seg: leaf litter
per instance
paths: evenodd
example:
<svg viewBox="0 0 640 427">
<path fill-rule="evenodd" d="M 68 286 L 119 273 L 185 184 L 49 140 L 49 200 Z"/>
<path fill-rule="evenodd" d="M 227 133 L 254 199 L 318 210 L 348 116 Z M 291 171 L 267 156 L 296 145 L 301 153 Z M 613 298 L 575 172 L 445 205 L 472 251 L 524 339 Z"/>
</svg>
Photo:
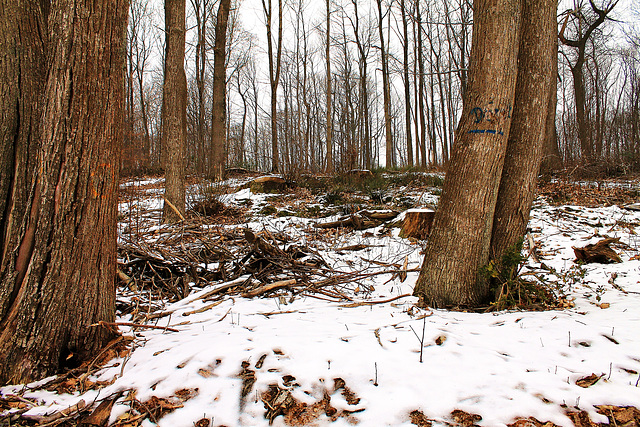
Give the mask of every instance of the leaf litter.
<svg viewBox="0 0 640 427">
<path fill-rule="evenodd" d="M 419 309 L 411 293 L 419 272 L 424 241 L 401 239 L 392 219 L 359 231 L 358 219 L 350 227 L 322 228 L 315 224 L 341 221 L 340 207 L 328 206 L 329 216 L 320 220 L 322 208 L 314 210 L 316 218 L 301 214 L 300 206 L 324 206 L 319 198 L 303 191 L 293 196 L 254 194 L 244 187 L 219 192 L 217 203 L 200 203 L 194 213 L 177 227 L 159 225 L 161 185 L 155 181 L 127 185 L 120 216 L 118 318 L 114 324 L 94 327 L 118 327 L 123 336 L 94 360 L 62 375 L 32 384 L 0 388 L 0 425 L 222 426 L 311 425 L 555 426 L 640 425 L 640 342 L 636 336 L 640 320 L 640 264 L 636 228 L 640 223 L 640 213 L 622 206 L 633 201 L 614 184 L 591 193 L 563 184 L 537 199 L 529 225 L 530 238 L 522 271 L 554 295 L 558 302 L 544 311 L 528 311 L 518 307 L 488 314 Z M 606 238 L 621 263 L 575 263 L 574 249 L 594 245 Z M 419 209 L 427 198 L 423 189 L 400 188 L 404 201 L 413 199 Z M 376 207 L 367 205 L 349 209 L 348 218 Z M 276 212 L 267 215 L 258 213 L 275 198 Z M 386 209 L 402 211 L 402 206 L 392 205 Z"/>
</svg>

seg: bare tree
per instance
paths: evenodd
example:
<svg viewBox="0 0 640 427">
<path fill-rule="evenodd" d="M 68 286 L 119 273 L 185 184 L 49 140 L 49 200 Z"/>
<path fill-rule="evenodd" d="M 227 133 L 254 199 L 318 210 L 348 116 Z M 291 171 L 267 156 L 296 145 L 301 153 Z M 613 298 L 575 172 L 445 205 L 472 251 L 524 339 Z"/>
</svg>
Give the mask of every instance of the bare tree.
<svg viewBox="0 0 640 427">
<path fill-rule="evenodd" d="M 190 0 L 196 22 L 195 68 L 194 68 L 197 92 L 197 114 L 195 136 L 197 159 L 196 169 L 201 173 L 209 174 L 207 159 L 210 158 L 207 152 L 206 105 L 206 75 L 208 47 L 207 44 L 207 33 L 209 21 L 214 0 Z"/>
<path fill-rule="evenodd" d="M 576 49 L 576 56 L 574 64 L 570 66 L 574 84 L 574 92 L 578 132 L 583 160 L 592 161 L 594 157 L 594 150 L 589 121 L 586 110 L 586 92 L 583 69 L 585 63 L 587 42 L 598 27 L 603 24 L 619 0 L 614 1 L 610 0 L 601 8 L 596 6 L 593 0 L 589 0 L 593 16 L 587 17 L 584 12 L 585 6 L 582 0 L 573 11 L 567 11 L 559 36 L 562 43 Z M 575 17 L 576 24 L 574 38 L 569 38 L 565 34 L 570 17 Z"/>
<path fill-rule="evenodd" d="M 273 15 L 272 0 L 262 0 L 263 11 L 265 16 L 265 21 L 267 36 L 268 55 L 269 67 L 269 77 L 271 92 L 271 138 L 272 160 L 271 168 L 273 173 L 279 171 L 280 166 L 278 146 L 277 95 L 280 78 L 281 68 L 282 46 L 283 0 L 277 0 L 278 10 L 277 45 L 275 53 L 273 47 L 273 37 L 272 33 L 273 19 Z"/>
<path fill-rule="evenodd" d="M 402 30 L 403 38 L 402 42 L 403 54 L 403 69 L 404 91 L 405 113 L 405 129 L 407 149 L 407 162 L 409 167 L 413 167 L 414 161 L 411 122 L 411 86 L 409 78 L 409 48 L 408 25 L 407 12 L 405 0 L 401 0 L 400 5 L 402 21 Z"/>
<path fill-rule="evenodd" d="M 128 29 L 128 50 L 127 101 L 128 119 L 130 127 L 127 141 L 130 145 L 124 147 L 125 157 L 123 161 L 133 163 L 128 167 L 135 167 L 138 171 L 140 167 L 147 168 L 151 166 L 151 155 L 152 147 L 147 98 L 145 84 L 145 79 L 149 60 L 151 55 L 152 43 L 150 38 L 151 24 L 149 5 L 148 0 L 133 0 L 130 5 Z M 136 107 L 139 111 L 139 119 L 136 113 Z M 138 101 L 134 101 L 136 94 Z"/>
<path fill-rule="evenodd" d="M 226 74 L 226 63 L 227 27 L 231 0 L 220 0 L 215 31 L 213 87 L 212 139 L 212 147 L 213 151 L 212 162 L 212 175 L 215 180 L 222 180 L 224 176 L 225 163 L 226 159 L 225 153 L 226 137 L 226 85 L 227 81 Z"/>
<path fill-rule="evenodd" d="M 333 122 L 332 99 L 332 87 L 331 64 L 331 9 L 330 11 L 331 0 L 326 0 L 326 37 L 325 41 L 326 75 L 326 118 L 327 122 L 326 127 L 326 172 L 331 174 L 334 170 L 333 149 Z"/>
<path fill-rule="evenodd" d="M 371 139 L 371 124 L 369 105 L 370 100 L 368 82 L 369 81 L 368 70 L 369 52 L 372 46 L 373 32 L 370 25 L 366 27 L 362 28 L 361 23 L 361 19 L 358 7 L 358 0 L 351 0 L 354 9 L 353 18 L 347 16 L 351 23 L 358 52 L 359 80 L 359 116 L 360 142 L 362 157 L 362 165 L 369 170 L 372 166 L 373 153 Z"/>
<path fill-rule="evenodd" d="M 419 115 L 420 131 L 420 135 L 416 130 L 416 138 L 419 142 L 421 158 L 421 166 L 426 169 L 427 163 L 426 138 L 427 120 L 425 116 L 425 80 L 424 82 L 425 73 L 424 64 L 422 26 L 422 18 L 420 2 L 418 0 L 414 0 L 415 14 L 414 26 L 416 35 L 415 37 L 417 42 L 415 46 L 416 52 L 418 79 L 415 83 L 417 88 L 417 106 Z M 418 120 L 415 125 L 418 126 Z"/>
<path fill-rule="evenodd" d="M 389 14 L 389 8 L 387 7 L 383 14 L 382 4 L 382 0 L 376 0 L 378 12 L 378 24 L 382 69 L 383 91 L 384 124 L 385 132 L 385 144 L 386 166 L 388 168 L 395 166 L 394 155 L 394 144 L 392 134 L 391 102 L 390 95 L 390 88 L 388 62 L 388 52 L 385 45 L 384 30 L 384 18 Z"/>
<path fill-rule="evenodd" d="M 162 134 L 165 176 L 165 201 L 163 211 L 163 222 L 176 222 L 185 214 L 185 158 L 186 136 L 186 113 L 187 91 L 186 77 L 184 69 L 185 43 L 185 0 L 165 0 L 165 62 L 163 92 L 162 121 Z"/>
</svg>

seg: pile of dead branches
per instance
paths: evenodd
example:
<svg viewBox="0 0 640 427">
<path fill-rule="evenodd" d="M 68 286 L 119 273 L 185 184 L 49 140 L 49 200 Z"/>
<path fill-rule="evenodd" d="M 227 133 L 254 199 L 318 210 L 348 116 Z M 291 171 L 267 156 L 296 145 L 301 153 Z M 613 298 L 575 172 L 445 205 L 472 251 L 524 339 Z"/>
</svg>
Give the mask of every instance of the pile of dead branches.
<svg viewBox="0 0 640 427">
<path fill-rule="evenodd" d="M 280 295 L 292 298 L 298 295 L 308 295 L 333 301 L 352 301 L 353 290 L 367 291 L 368 287 L 360 281 L 375 275 L 394 273 L 406 276 L 406 272 L 386 271 L 362 271 L 342 272 L 333 270 L 318 253 L 306 245 L 302 245 L 283 233 L 272 233 L 266 230 L 257 232 L 241 227 L 231 229 L 194 224 L 159 229 L 134 239 L 121 237 L 119 244 L 119 275 L 122 287 L 119 293 L 117 308 L 121 315 L 132 313 L 135 319 L 148 319 L 156 317 L 153 312 L 161 312 L 165 301 L 175 302 L 186 297 L 195 289 L 212 288 L 203 298 L 207 301 L 216 301 L 231 296 L 251 297 Z"/>
</svg>

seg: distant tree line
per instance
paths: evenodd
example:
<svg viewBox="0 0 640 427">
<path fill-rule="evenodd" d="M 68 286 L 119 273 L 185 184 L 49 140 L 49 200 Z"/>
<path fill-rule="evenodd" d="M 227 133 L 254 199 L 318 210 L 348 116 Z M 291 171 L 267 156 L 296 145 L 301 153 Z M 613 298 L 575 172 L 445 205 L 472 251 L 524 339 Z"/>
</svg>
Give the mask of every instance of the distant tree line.
<svg viewBox="0 0 640 427">
<path fill-rule="evenodd" d="M 287 173 L 341 171 L 357 168 L 442 166 L 448 163 L 467 82 L 473 15 L 472 0 L 443 1 L 391 0 L 328 0 L 321 5 L 308 0 L 263 0 L 259 18 L 250 32 L 243 24 L 240 12 L 247 3 L 232 1 L 228 7 L 223 91 L 214 88 L 214 52 L 220 0 L 189 0 L 186 4 L 187 131 L 185 153 L 186 173 L 219 178 L 221 166 Z M 558 48 L 557 111 L 554 107 L 547 127 L 556 126 L 556 136 L 548 142 L 543 167 L 548 170 L 577 165 L 615 172 L 626 172 L 638 169 L 640 57 L 638 29 L 628 23 L 612 22 L 617 2 L 577 0 L 570 10 L 558 10 Z M 127 39 L 126 139 L 123 163 L 125 173 L 162 170 L 162 92 L 165 36 L 161 26 L 162 15 L 153 9 L 149 0 L 132 0 Z M 224 101 L 224 134 L 214 128 L 214 104 Z"/>
</svg>

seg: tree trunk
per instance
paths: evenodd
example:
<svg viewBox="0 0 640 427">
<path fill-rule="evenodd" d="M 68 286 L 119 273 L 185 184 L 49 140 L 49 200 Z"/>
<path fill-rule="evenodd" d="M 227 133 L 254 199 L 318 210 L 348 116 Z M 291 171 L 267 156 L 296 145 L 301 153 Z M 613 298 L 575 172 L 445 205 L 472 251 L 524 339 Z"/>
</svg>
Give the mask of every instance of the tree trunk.
<svg viewBox="0 0 640 427">
<path fill-rule="evenodd" d="M 163 219 L 165 223 L 177 222 L 185 211 L 185 157 L 186 135 L 186 110 L 187 92 L 186 77 L 184 69 L 185 39 L 185 0 L 165 0 L 165 29 L 166 39 L 162 115 L 162 141 L 164 156 L 165 180 L 165 201 L 163 211 Z"/>
<path fill-rule="evenodd" d="M 280 168 L 278 140 L 277 111 L 277 94 L 280 77 L 282 45 L 282 0 L 278 0 L 278 24 L 277 47 L 274 58 L 272 34 L 272 4 L 271 0 L 266 1 L 262 0 L 262 5 L 266 20 L 267 40 L 269 68 L 269 76 L 271 92 L 271 116 L 270 120 L 271 126 L 272 172 L 278 172 Z"/>
<path fill-rule="evenodd" d="M 521 9 L 520 0 L 475 0 L 474 5 L 474 27 L 469 78 L 461 120 L 458 127 L 447 176 L 426 250 L 422 270 L 414 291 L 423 303 L 438 307 L 453 306 L 475 306 L 485 301 L 488 295 L 488 284 L 479 275 L 481 268 L 488 263 L 493 218 L 509 131 L 516 84 L 518 36 Z"/>
<path fill-rule="evenodd" d="M 584 84 L 584 79 L 582 69 L 582 61 L 579 61 L 571 70 L 574 82 L 574 94 L 576 105 L 576 117 L 578 129 L 578 135 L 580 142 L 582 160 L 589 162 L 593 161 L 593 148 L 591 138 L 589 122 L 586 113 L 586 90 Z"/>
<path fill-rule="evenodd" d="M 425 79 L 423 44 L 422 31 L 422 20 L 421 15 L 420 2 L 416 0 L 417 37 L 417 43 L 418 79 L 418 107 L 420 118 L 420 142 L 421 164 L 423 170 L 427 166 L 426 133 L 426 123 L 424 99 L 425 99 Z"/>
<path fill-rule="evenodd" d="M 113 321 L 115 310 L 115 288 L 117 189 L 122 138 L 124 98 L 125 36 L 128 6 L 127 1 L 96 2 L 62 0 L 54 3 L 48 18 L 51 42 L 47 45 L 46 12 L 35 2 L 19 3 L 27 6 L 17 14 L 13 2 L 4 2 L 1 13 L 8 13 L 1 25 L 14 25 L 20 32 L 4 33 L 3 42 L 19 34 L 25 50 L 13 50 L 13 55 L 31 55 L 33 66 L 48 54 L 48 79 L 44 90 L 32 93 L 43 100 L 42 115 L 33 110 L 21 119 L 25 126 L 37 126 L 36 137 L 42 142 L 37 154 L 37 176 L 24 212 L 13 211 L 12 216 L 23 225 L 11 229 L 9 241 L 19 243 L 7 247 L 0 274 L 2 281 L 0 335 L 0 383 L 22 383 L 55 373 L 65 364 L 92 356 L 113 334 L 107 329 L 89 326 L 100 321 Z M 40 87 L 30 75 L 32 69 L 23 66 L 20 70 L 14 68 L 7 78 L 26 77 L 32 90 Z M 4 53 L 7 45 L 3 43 L 3 67 L 13 59 Z M 3 163 L 25 159 L 3 157 Z M 30 150 L 29 156 L 36 155 L 36 150 Z M 14 130 L 18 136 L 23 127 Z"/>
<path fill-rule="evenodd" d="M 405 129 L 407 149 L 407 165 L 412 168 L 414 163 L 413 146 L 411 124 L 411 96 L 409 74 L 409 54 L 408 56 L 409 47 L 407 13 L 405 5 L 405 0 L 401 0 L 400 4 L 402 20 L 403 40 L 403 71 L 405 107 Z"/>
<path fill-rule="evenodd" d="M 333 147 L 333 123 L 332 100 L 331 60 L 330 54 L 331 40 L 331 29 L 330 0 L 326 0 L 326 38 L 325 42 L 326 70 L 326 148 L 326 172 L 330 174 L 334 172 Z"/>
<path fill-rule="evenodd" d="M 209 154 L 206 149 L 206 142 L 208 138 L 205 134 L 205 114 L 206 110 L 205 101 L 205 68 L 207 64 L 207 48 L 206 41 L 207 25 L 209 13 L 208 6 L 208 1 L 195 0 L 191 0 L 191 2 L 196 20 L 196 33 L 195 60 L 195 76 L 197 92 L 197 104 L 196 145 L 195 151 L 197 154 L 195 169 L 200 173 L 204 175 L 209 175 L 211 171 L 207 170 Z"/>
<path fill-rule="evenodd" d="M 550 89 L 554 86 L 553 62 L 556 28 L 556 0 L 523 0 L 520 42 L 518 57 L 518 75 L 511 127 L 494 218 L 491 245 L 491 257 L 499 264 L 505 252 L 516 245 L 524 236 L 529 218 L 530 209 L 535 195 L 536 180 L 540 166 L 547 130 L 546 123 Z"/>
<path fill-rule="evenodd" d="M 394 157 L 394 149 L 392 135 L 391 122 L 390 89 L 388 65 L 388 59 L 383 30 L 384 16 L 382 10 L 382 0 L 376 0 L 378 9 L 379 20 L 378 27 L 379 31 L 382 69 L 383 89 L 384 118 L 385 130 L 385 144 L 386 168 L 391 168 L 395 166 Z"/>
<path fill-rule="evenodd" d="M 215 33 L 214 60 L 213 87 L 212 147 L 213 151 L 213 156 L 212 178 L 217 181 L 223 180 L 226 160 L 225 156 L 226 134 L 226 47 L 227 38 L 226 35 L 231 0 L 221 0 L 219 5 Z"/>
<path fill-rule="evenodd" d="M 557 92 L 558 60 L 558 44 L 556 38 L 553 46 L 552 61 L 551 84 L 549 90 L 547 116 L 545 127 L 546 129 L 546 135 L 544 145 L 543 158 L 541 166 L 541 172 L 545 175 L 550 175 L 556 171 L 562 169 L 562 158 L 559 147 L 558 142 L 556 127 Z"/>
</svg>

